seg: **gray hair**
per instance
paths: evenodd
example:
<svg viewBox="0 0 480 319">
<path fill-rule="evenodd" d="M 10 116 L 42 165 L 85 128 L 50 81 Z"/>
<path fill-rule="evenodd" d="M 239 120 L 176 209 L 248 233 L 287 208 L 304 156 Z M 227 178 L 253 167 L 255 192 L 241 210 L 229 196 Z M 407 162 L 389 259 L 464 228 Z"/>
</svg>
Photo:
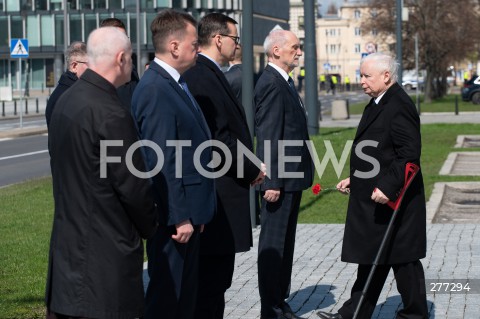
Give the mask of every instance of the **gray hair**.
<svg viewBox="0 0 480 319">
<path fill-rule="evenodd" d="M 275 29 L 268 34 L 265 40 L 263 45 L 265 54 L 267 54 L 267 56 L 271 56 L 273 47 L 275 45 L 282 47 L 284 46 L 287 40 L 284 33 L 288 31 L 281 29 Z"/>
<path fill-rule="evenodd" d="M 379 52 L 373 53 L 366 56 L 361 59 L 360 64 L 360 68 L 365 61 L 375 61 L 375 68 L 380 71 L 389 71 L 392 82 L 397 82 L 398 78 L 398 73 L 399 63 L 390 55 L 386 53 Z"/>
<path fill-rule="evenodd" d="M 129 39 L 126 34 L 115 27 L 106 26 L 108 27 L 101 27 L 91 32 L 88 38 L 87 45 L 88 62 L 91 66 L 112 62 L 119 51 L 131 52 L 131 44 Z"/>
<path fill-rule="evenodd" d="M 87 53 L 87 48 L 85 43 L 80 41 L 73 41 L 67 48 L 65 52 L 65 61 L 67 68 L 68 69 L 69 69 L 72 62 L 77 58 L 82 58 L 86 57 Z"/>
</svg>

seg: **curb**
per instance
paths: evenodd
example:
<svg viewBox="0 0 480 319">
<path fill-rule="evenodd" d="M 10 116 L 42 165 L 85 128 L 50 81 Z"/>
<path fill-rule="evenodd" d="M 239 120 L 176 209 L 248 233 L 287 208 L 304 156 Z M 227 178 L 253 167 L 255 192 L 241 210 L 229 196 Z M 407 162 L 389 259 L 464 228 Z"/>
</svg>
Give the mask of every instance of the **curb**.
<svg viewBox="0 0 480 319">
<path fill-rule="evenodd" d="M 18 128 L 2 132 L 0 130 L 0 138 L 11 138 L 24 137 L 28 136 L 46 134 L 48 131 L 46 126 L 41 126 L 43 127 L 23 128 Z"/>
</svg>

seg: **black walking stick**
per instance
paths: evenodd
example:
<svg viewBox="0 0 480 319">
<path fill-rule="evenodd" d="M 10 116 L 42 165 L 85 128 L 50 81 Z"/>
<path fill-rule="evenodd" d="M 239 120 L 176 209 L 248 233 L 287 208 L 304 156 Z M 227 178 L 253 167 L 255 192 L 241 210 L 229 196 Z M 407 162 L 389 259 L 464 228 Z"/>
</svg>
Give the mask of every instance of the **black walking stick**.
<svg viewBox="0 0 480 319">
<path fill-rule="evenodd" d="M 386 204 L 394 210 L 389 223 L 385 234 L 383 238 L 377 254 L 374 261 L 360 298 L 353 316 L 353 319 L 357 319 L 357 318 L 365 296 L 367 292 L 380 258 L 386 245 L 391 233 L 395 219 L 400 207 L 404 196 L 411 183 L 416 175 L 420 169 L 418 165 L 411 163 L 407 163 L 405 171 L 405 180 L 404 185 L 396 201 L 394 202 L 390 201 Z"/>
</svg>

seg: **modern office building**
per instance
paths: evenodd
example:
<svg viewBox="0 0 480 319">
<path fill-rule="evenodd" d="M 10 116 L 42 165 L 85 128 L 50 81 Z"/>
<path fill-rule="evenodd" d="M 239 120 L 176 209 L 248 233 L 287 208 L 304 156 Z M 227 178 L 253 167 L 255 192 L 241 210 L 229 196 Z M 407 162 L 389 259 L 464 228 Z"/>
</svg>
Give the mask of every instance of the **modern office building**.
<svg viewBox="0 0 480 319">
<path fill-rule="evenodd" d="M 140 61 L 142 66 L 153 57 L 154 51 L 151 38 L 150 24 L 160 9 L 173 8 L 190 12 L 194 17 L 198 18 L 210 12 L 222 12 L 239 21 L 241 35 L 242 0 L 138 0 L 139 9 L 137 13 L 137 1 L 131 0 L 0 0 L 0 86 L 10 86 L 15 91 L 28 85 L 30 89 L 41 89 L 55 86 L 60 76 L 65 70 L 63 53 L 67 44 L 77 40 L 86 41 L 90 32 L 96 28 L 103 19 L 114 16 L 125 22 L 135 55 L 137 51 L 137 43 L 140 43 Z M 253 1 L 254 23 L 253 43 L 256 54 L 257 67 L 263 67 L 262 47 L 263 41 L 270 30 L 277 24 L 284 28 L 288 28 L 289 12 L 289 0 L 267 0 Z M 29 57 L 21 60 L 22 77 L 19 76 L 19 58 L 10 58 L 10 39 L 27 38 L 29 43 Z M 137 34 L 137 18 L 140 26 Z"/>
</svg>

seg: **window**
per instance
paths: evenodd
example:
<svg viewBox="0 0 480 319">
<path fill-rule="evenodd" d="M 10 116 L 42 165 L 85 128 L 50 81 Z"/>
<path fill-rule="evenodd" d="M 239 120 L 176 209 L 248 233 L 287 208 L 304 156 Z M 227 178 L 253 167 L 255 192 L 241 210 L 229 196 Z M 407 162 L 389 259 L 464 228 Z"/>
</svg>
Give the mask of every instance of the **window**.
<svg viewBox="0 0 480 319">
<path fill-rule="evenodd" d="M 378 12 L 376 8 L 374 8 L 370 11 L 372 18 L 376 18 L 378 14 Z"/>
<path fill-rule="evenodd" d="M 62 5 L 62 0 L 50 0 L 50 10 L 59 11 L 59 10 L 63 10 Z"/>
<path fill-rule="evenodd" d="M 166 8 L 170 7 L 170 0 L 158 0 L 156 1 L 157 3 L 157 7 L 160 8 Z"/>
<path fill-rule="evenodd" d="M 20 11 L 20 1 L 18 0 L 7 0 L 6 3 L 6 8 L 8 12 L 11 12 Z"/>
<path fill-rule="evenodd" d="M 91 0 L 81 0 L 77 1 L 79 2 L 79 7 L 80 11 L 82 9 L 92 9 L 92 5 Z"/>
<path fill-rule="evenodd" d="M 54 37 L 55 39 L 54 32 L 54 16 L 52 15 L 42 15 L 41 18 L 41 45 L 44 46 L 54 46 Z"/>
<path fill-rule="evenodd" d="M 3 46 L 9 46 L 8 24 L 8 17 L 6 16 L 0 16 L 0 47 Z"/>
<path fill-rule="evenodd" d="M 82 30 L 82 19 L 80 14 L 70 14 L 69 24 L 70 24 L 69 28 L 70 34 L 70 40 L 69 38 L 70 43 L 74 41 L 83 41 Z"/>
<path fill-rule="evenodd" d="M 27 16 L 27 37 L 29 41 L 29 46 L 32 47 L 39 47 L 40 45 L 40 40 L 39 29 L 40 31 L 39 24 L 39 16 L 35 15 L 35 16 L 28 15 L 30 16 Z"/>
<path fill-rule="evenodd" d="M 106 0 L 93 0 L 94 5 L 94 9 L 106 9 Z"/>
<path fill-rule="evenodd" d="M 331 44 L 330 47 L 330 53 L 335 54 L 337 50 L 337 46 L 335 44 Z"/>
<path fill-rule="evenodd" d="M 360 10 L 355 10 L 354 13 L 354 17 L 355 19 L 359 19 L 361 17 L 361 13 Z"/>
<path fill-rule="evenodd" d="M 378 35 L 378 32 L 376 28 L 373 28 L 371 34 L 372 32 L 373 37 L 374 36 Z"/>
<path fill-rule="evenodd" d="M 23 25 L 22 20 L 20 16 L 11 16 L 11 38 L 24 38 L 23 33 Z"/>
<path fill-rule="evenodd" d="M 5 0 L 0 0 L 0 11 L 4 11 L 5 10 L 4 1 Z"/>
<path fill-rule="evenodd" d="M 84 23 L 84 32 L 86 39 L 90 33 L 95 29 L 97 28 L 96 14 L 85 14 Z"/>
<path fill-rule="evenodd" d="M 55 15 L 55 45 L 62 49 L 63 51 L 64 41 L 64 22 L 63 15 Z"/>
<path fill-rule="evenodd" d="M 122 9 L 122 1 L 120 0 L 109 0 L 109 9 Z M 125 3 L 125 7 L 126 7 L 132 4 L 130 3 L 134 1 L 128 1 L 126 0 Z M 135 4 L 133 4 L 134 9 L 135 8 Z M 128 5 L 127 4 L 128 2 Z"/>
<path fill-rule="evenodd" d="M 298 16 L 298 29 L 300 30 L 304 30 L 304 16 Z"/>
<path fill-rule="evenodd" d="M 358 27 L 357 26 L 354 30 L 355 34 L 355 36 L 361 36 L 361 29 Z"/>
<path fill-rule="evenodd" d="M 360 53 L 361 51 L 361 45 L 359 44 L 355 44 L 354 47 L 354 52 L 356 53 Z"/>
<path fill-rule="evenodd" d="M 38 10 L 45 10 L 49 9 L 47 7 L 47 0 L 36 0 L 35 3 L 35 9 Z"/>
<path fill-rule="evenodd" d="M 45 85 L 44 60 L 45 59 L 32 59 L 31 62 L 31 87 L 39 89 L 39 88 L 43 88 Z"/>
</svg>

